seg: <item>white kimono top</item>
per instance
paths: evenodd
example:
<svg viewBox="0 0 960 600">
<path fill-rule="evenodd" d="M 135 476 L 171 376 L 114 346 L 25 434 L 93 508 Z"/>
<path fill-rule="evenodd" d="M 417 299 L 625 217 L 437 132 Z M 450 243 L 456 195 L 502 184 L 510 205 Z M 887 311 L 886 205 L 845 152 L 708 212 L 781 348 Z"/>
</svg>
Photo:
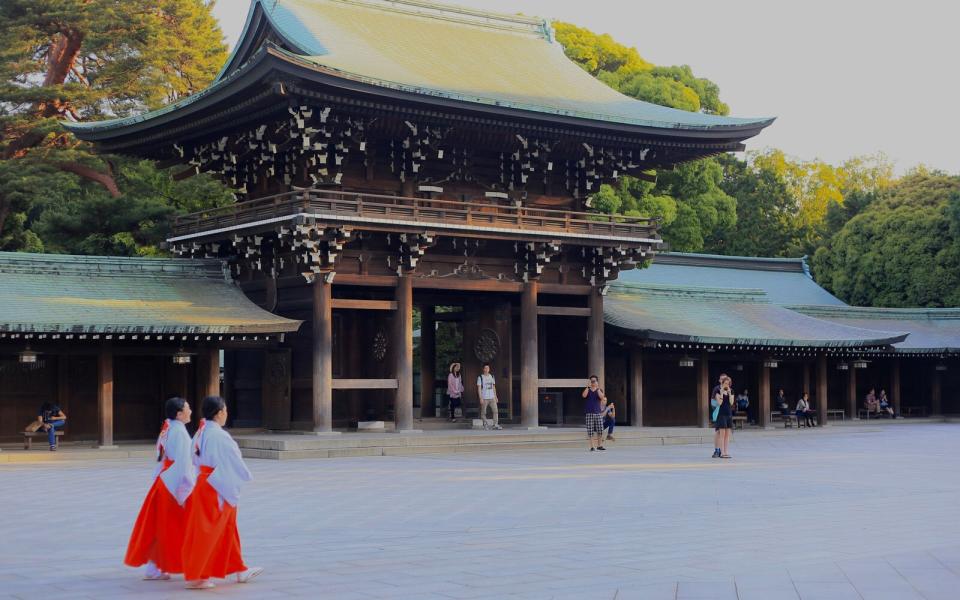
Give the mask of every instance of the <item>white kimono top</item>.
<svg viewBox="0 0 960 600">
<path fill-rule="evenodd" d="M 253 477 L 244 462 L 239 447 L 230 435 L 214 421 L 207 420 L 204 428 L 195 435 L 193 447 L 199 449 L 199 456 L 194 452 L 194 460 L 197 466 L 206 466 L 214 469 L 207 481 L 217 491 L 221 504 L 225 501 L 235 507 L 239 500 L 240 487 L 244 482 L 251 481 Z"/>
<path fill-rule="evenodd" d="M 191 447 L 191 439 L 183 423 L 175 419 L 167 419 L 167 426 L 159 437 L 157 444 L 163 458 L 173 461 L 169 468 L 162 472 L 163 465 L 162 461 L 158 464 L 154 476 L 154 480 L 158 475 L 166 488 L 182 507 L 192 492 L 196 482 L 196 469 L 190 455 Z"/>
</svg>

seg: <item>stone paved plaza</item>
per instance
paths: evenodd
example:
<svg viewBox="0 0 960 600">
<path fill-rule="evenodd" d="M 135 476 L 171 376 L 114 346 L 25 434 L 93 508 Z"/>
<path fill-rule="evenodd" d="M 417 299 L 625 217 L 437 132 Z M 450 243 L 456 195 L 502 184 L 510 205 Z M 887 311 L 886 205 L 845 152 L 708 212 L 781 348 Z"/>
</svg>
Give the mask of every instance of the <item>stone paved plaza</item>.
<svg viewBox="0 0 960 600">
<path fill-rule="evenodd" d="M 960 426 L 948 424 L 897 425 L 868 428 L 836 427 L 825 430 L 736 434 L 732 461 L 711 460 L 705 446 L 618 447 L 612 442 L 605 454 L 572 449 L 292 461 L 248 461 L 257 479 L 246 488 L 240 511 L 240 530 L 248 562 L 266 567 L 266 572 L 251 585 L 223 584 L 208 593 L 182 590 L 182 581 L 146 582 L 119 562 L 153 465 L 142 459 L 0 464 L 0 598 L 190 598 L 204 593 L 217 598 L 444 599 L 501 598 L 639 599 L 712 598 L 749 600 L 886 599 L 953 600 L 960 597 L 960 470 Z"/>
</svg>

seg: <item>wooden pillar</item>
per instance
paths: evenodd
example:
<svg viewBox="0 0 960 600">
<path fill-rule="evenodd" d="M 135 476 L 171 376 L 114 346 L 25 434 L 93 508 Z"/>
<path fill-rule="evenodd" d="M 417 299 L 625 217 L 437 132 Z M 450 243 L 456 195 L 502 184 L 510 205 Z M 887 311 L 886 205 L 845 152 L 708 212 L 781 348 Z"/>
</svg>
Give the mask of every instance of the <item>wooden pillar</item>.
<svg viewBox="0 0 960 600">
<path fill-rule="evenodd" d="M 421 306 L 421 334 L 420 343 L 421 355 L 420 359 L 421 379 L 421 418 L 431 418 L 436 416 L 435 390 L 436 372 L 436 341 L 435 308 L 431 306 Z"/>
<path fill-rule="evenodd" d="M 604 373 L 605 358 L 604 353 L 604 339 L 603 298 L 599 288 L 592 288 L 589 297 L 590 316 L 588 318 L 588 376 L 597 375 L 602 389 L 605 380 Z"/>
<path fill-rule="evenodd" d="M 643 427 L 643 359 L 642 352 L 638 349 L 633 349 L 630 355 L 630 375 L 631 379 L 630 398 L 630 426 Z"/>
<path fill-rule="evenodd" d="M 326 281 L 323 274 L 318 274 L 313 284 L 312 347 L 312 416 L 314 432 L 323 433 L 332 431 L 332 311 L 331 284 Z"/>
<path fill-rule="evenodd" d="M 849 361 L 848 380 L 846 399 L 846 406 L 847 418 L 852 419 L 858 418 L 857 407 L 857 384 L 856 369 L 851 360 Z"/>
<path fill-rule="evenodd" d="M 811 394 L 811 389 L 810 385 L 811 381 L 810 372 L 810 365 L 808 362 L 804 362 L 803 366 L 802 383 L 802 387 L 801 394 Z"/>
<path fill-rule="evenodd" d="M 827 358 L 825 354 L 820 354 L 817 359 L 816 384 L 816 391 L 818 418 L 820 426 L 828 426 L 828 385 Z"/>
<path fill-rule="evenodd" d="M 894 407 L 895 415 L 901 415 L 901 388 L 900 365 L 900 359 L 895 357 L 892 361 L 890 371 L 890 399 Z"/>
<path fill-rule="evenodd" d="M 397 306 L 394 319 L 395 375 L 398 385 L 395 396 L 395 427 L 397 431 L 413 430 L 413 378 L 412 313 L 413 309 L 412 300 L 412 278 L 407 275 L 401 275 L 398 279 L 395 295 Z"/>
<path fill-rule="evenodd" d="M 711 406 L 709 400 L 711 390 L 709 376 L 709 361 L 707 352 L 702 352 L 697 364 L 696 383 L 697 381 L 697 426 L 704 428 L 709 427 Z"/>
<path fill-rule="evenodd" d="M 538 282 L 534 280 L 524 283 L 521 299 L 521 394 L 521 425 L 530 428 L 539 427 L 538 400 L 539 358 L 538 321 L 537 311 L 538 301 Z"/>
<path fill-rule="evenodd" d="M 943 414 L 942 407 L 942 371 L 934 370 L 931 380 L 931 416 L 939 416 Z"/>
<path fill-rule="evenodd" d="M 201 398 L 198 398 L 199 401 L 208 396 L 221 396 L 220 383 L 220 352 L 218 348 L 205 348 L 200 351 L 202 359 L 198 373 L 198 378 L 201 382 L 202 390 Z"/>
<path fill-rule="evenodd" d="M 97 389 L 98 395 L 98 436 L 99 448 L 108 449 L 117 447 L 113 444 L 113 413 L 114 391 L 113 354 L 110 348 L 101 348 L 98 357 L 97 365 L 98 385 Z"/>
<path fill-rule="evenodd" d="M 771 392 L 770 385 L 771 381 L 770 372 L 770 368 L 764 364 L 765 361 L 761 360 L 758 375 L 759 409 L 758 422 L 761 427 L 766 427 L 770 425 L 771 399 Z"/>
<path fill-rule="evenodd" d="M 69 400 L 70 398 L 69 375 L 69 356 L 66 354 L 61 354 L 57 356 L 57 403 L 65 414 L 69 416 L 70 412 Z"/>
</svg>

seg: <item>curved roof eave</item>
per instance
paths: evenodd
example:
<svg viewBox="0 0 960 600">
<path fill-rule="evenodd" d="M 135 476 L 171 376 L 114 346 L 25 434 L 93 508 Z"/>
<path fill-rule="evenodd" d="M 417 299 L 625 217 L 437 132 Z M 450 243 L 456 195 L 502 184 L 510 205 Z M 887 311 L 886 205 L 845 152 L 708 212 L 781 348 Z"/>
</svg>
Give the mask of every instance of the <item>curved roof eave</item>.
<svg viewBox="0 0 960 600">
<path fill-rule="evenodd" d="M 270 43 L 260 49 L 241 67 L 202 91 L 160 109 L 139 115 L 110 120 L 82 123 L 62 122 L 64 127 L 82 139 L 89 141 L 98 141 L 136 133 L 208 107 L 237 89 L 245 89 L 259 82 L 259 76 L 272 69 L 346 91 L 458 109 L 466 108 L 476 112 L 507 118 L 515 118 L 592 129 L 614 133 L 684 138 L 692 140 L 740 142 L 757 134 L 772 122 L 773 118 L 747 124 L 725 125 L 708 128 L 682 128 L 660 127 L 652 123 L 624 123 L 599 119 L 577 114 L 547 113 L 520 106 L 505 106 L 491 99 L 487 103 L 459 98 L 437 91 L 435 95 L 424 94 L 422 89 L 417 91 L 386 87 L 373 82 L 349 78 L 285 51 Z"/>
<path fill-rule="evenodd" d="M 629 335 L 654 341 L 743 346 L 760 346 L 772 348 L 857 348 L 879 346 L 890 346 L 906 339 L 909 334 L 900 334 L 892 337 L 872 339 L 840 340 L 809 340 L 758 338 L 746 338 L 703 336 L 680 334 L 651 329 L 635 330 L 608 323 L 606 324 Z"/>
</svg>

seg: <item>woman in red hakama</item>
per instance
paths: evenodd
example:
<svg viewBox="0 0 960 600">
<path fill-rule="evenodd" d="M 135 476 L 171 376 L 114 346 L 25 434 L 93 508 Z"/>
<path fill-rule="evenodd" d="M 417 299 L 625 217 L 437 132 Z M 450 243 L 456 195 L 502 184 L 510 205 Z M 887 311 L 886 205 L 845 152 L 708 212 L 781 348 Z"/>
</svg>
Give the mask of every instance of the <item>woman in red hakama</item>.
<svg viewBox="0 0 960 600">
<path fill-rule="evenodd" d="M 236 523 L 240 484 L 252 479 L 236 443 L 223 427 L 227 419 L 227 408 L 222 398 L 213 396 L 203 399 L 204 419 L 193 440 L 192 454 L 199 471 L 196 485 L 187 506 L 186 531 L 183 548 L 184 573 L 188 588 L 205 589 L 215 587 L 209 578 L 226 578 L 235 573 L 238 583 L 245 583 L 263 571 L 260 567 L 247 568 L 243 561 L 239 536 Z"/>
<path fill-rule="evenodd" d="M 191 419 L 191 408 L 183 398 L 169 398 L 165 406 L 166 418 L 157 442 L 159 464 L 154 475 L 154 482 L 145 498 L 132 532 L 124 560 L 125 564 L 135 567 L 147 564 L 144 580 L 170 580 L 170 573 L 183 573 L 182 548 L 186 513 L 184 505 L 194 487 L 196 475 L 190 452 L 191 440 L 185 426 Z"/>
</svg>

